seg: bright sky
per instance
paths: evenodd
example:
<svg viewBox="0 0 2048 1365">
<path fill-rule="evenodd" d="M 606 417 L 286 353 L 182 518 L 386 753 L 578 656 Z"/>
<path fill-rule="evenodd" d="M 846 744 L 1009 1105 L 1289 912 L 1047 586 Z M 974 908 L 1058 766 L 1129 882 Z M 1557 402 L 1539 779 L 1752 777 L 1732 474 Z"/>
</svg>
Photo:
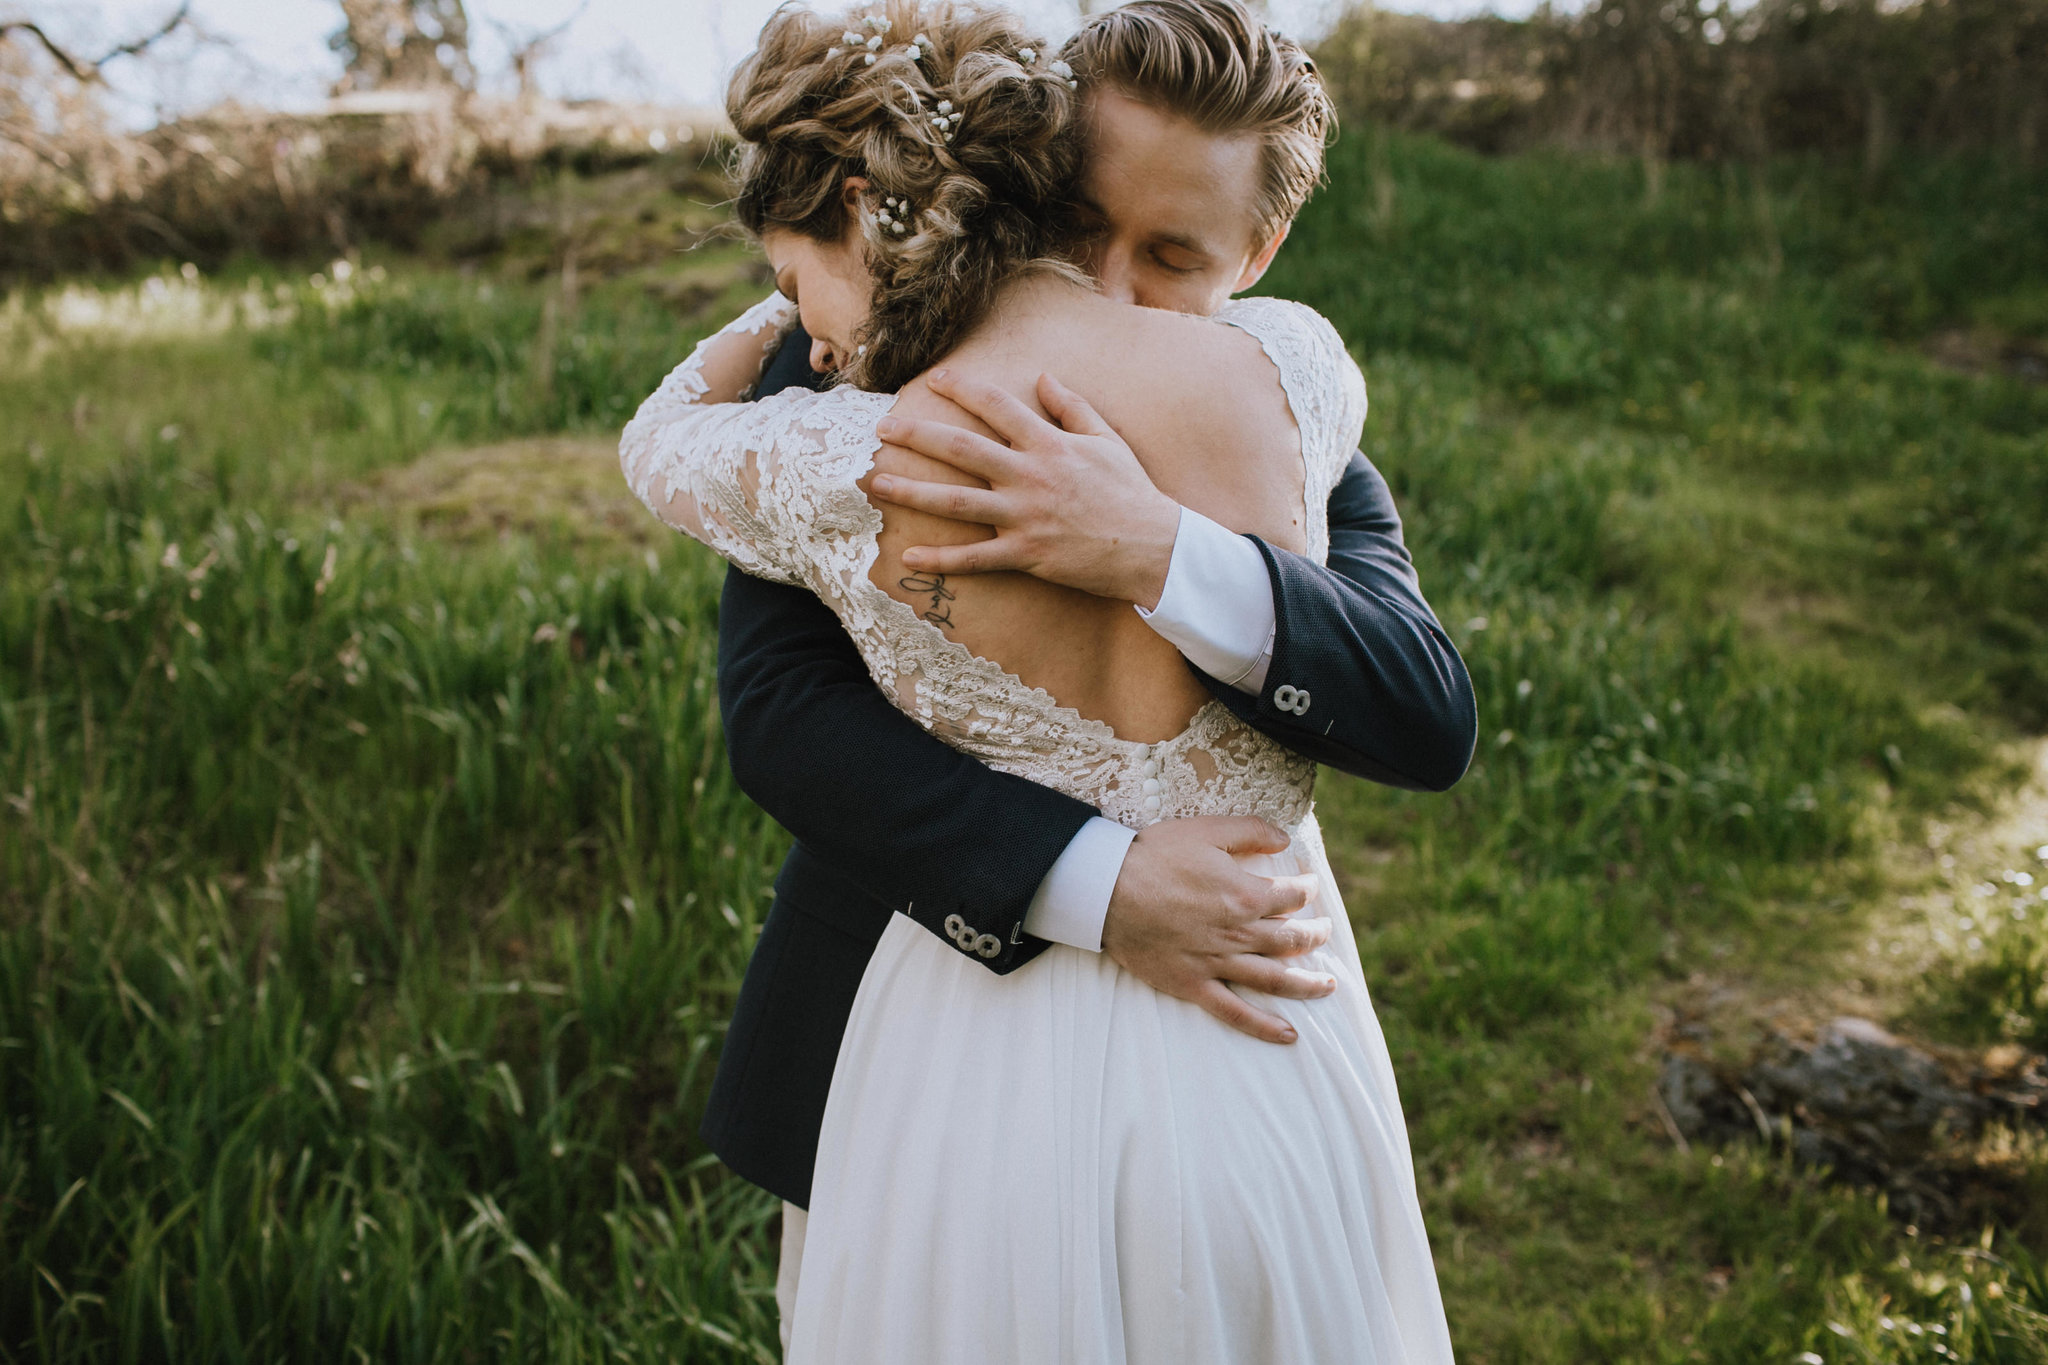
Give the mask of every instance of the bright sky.
<svg viewBox="0 0 2048 1365">
<path fill-rule="evenodd" d="M 778 0 L 590 0 L 539 71 L 542 86 L 560 97 L 605 96 L 704 105 L 717 103 L 724 74 L 752 48 L 753 37 Z M 325 40 L 342 22 L 336 0 L 194 0 L 194 14 L 207 31 L 226 40 L 232 51 L 181 44 L 146 62 L 124 61 L 108 71 L 130 122 L 147 124 L 159 109 L 173 112 L 202 107 L 230 94 L 251 104 L 302 108 L 323 99 L 341 67 Z M 150 28 L 173 12 L 176 0 L 0 0 L 0 17 L 32 17 L 90 56 Z M 474 58 L 487 78 L 505 71 L 506 32 L 517 42 L 553 26 L 576 11 L 577 0 L 468 0 Z M 1273 21 L 1288 31 L 1311 38 L 1340 10 L 1343 0 L 1268 0 Z M 1453 17 L 1491 10 L 1521 15 L 1535 8 L 1534 0 L 1382 0 L 1382 7 Z M 1057 42 L 1078 22 L 1075 0 L 1009 0 Z M 822 9 L 840 0 L 811 0 Z"/>
</svg>

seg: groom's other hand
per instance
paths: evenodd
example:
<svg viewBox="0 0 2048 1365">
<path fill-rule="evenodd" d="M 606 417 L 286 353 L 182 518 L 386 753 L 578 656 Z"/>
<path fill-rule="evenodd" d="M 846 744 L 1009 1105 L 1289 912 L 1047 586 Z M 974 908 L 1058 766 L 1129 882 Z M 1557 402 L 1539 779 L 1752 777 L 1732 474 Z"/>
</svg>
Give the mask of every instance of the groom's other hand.
<svg viewBox="0 0 2048 1365">
<path fill-rule="evenodd" d="M 1250 873 L 1236 860 L 1246 855 L 1279 853 L 1289 846 L 1287 835 L 1266 821 L 1250 817 L 1195 817 L 1162 821 L 1140 830 L 1127 852 L 1103 926 L 1102 949 L 1123 968 L 1161 992 L 1196 1004 L 1229 1026 L 1265 1042 L 1294 1043 L 1298 1034 L 1282 1017 L 1254 1007 L 1229 988 L 1231 982 L 1281 998 L 1316 999 L 1334 992 L 1337 982 L 1328 974 L 1287 966 L 1281 959 L 1307 953 L 1329 941 L 1332 923 L 1326 918 L 1287 918 L 1306 906 L 1315 893 L 1315 879 L 1308 875 L 1268 877 Z"/>
<path fill-rule="evenodd" d="M 886 417 L 876 427 L 881 439 L 944 463 L 986 484 L 976 487 L 882 475 L 873 480 L 874 496 L 901 506 L 994 529 L 994 538 L 966 544 L 905 549 L 902 563 L 916 572 L 946 575 L 1014 571 L 1150 609 L 1156 606 L 1167 578 L 1182 508 L 1156 487 L 1129 447 L 1087 401 L 1046 374 L 1038 380 L 1037 396 L 1057 426 L 1003 388 L 941 368 L 926 376 L 927 387 L 984 422 L 1002 438 L 999 442 L 944 422 Z"/>
</svg>

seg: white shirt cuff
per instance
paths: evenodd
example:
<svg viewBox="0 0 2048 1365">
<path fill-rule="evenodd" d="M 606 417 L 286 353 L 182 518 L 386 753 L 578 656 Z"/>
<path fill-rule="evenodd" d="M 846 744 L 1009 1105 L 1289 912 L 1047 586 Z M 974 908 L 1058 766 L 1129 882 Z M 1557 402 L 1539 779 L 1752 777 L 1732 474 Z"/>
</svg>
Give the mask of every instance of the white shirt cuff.
<svg viewBox="0 0 2048 1365">
<path fill-rule="evenodd" d="M 1195 667 L 1238 690 L 1253 694 L 1261 690 L 1271 663 L 1276 617 L 1271 581 L 1264 559 L 1250 540 L 1189 509 L 1183 507 L 1161 597 L 1154 609 L 1135 608 L 1151 628 L 1178 648 Z"/>
<path fill-rule="evenodd" d="M 1042 881 L 1023 919 L 1023 930 L 1037 937 L 1093 952 L 1101 951 L 1102 931 L 1116 882 L 1136 831 L 1100 816 L 1092 818 L 1079 830 Z"/>
</svg>

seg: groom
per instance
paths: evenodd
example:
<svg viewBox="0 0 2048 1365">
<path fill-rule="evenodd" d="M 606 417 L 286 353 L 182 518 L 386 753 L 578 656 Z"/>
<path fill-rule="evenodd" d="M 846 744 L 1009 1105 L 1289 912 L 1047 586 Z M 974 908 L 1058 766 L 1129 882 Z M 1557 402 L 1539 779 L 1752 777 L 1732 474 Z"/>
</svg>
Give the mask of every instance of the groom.
<svg viewBox="0 0 2048 1365">
<path fill-rule="evenodd" d="M 721 600 L 719 687 L 731 765 L 741 786 L 796 837 L 739 996 L 702 1127 L 708 1144 L 732 1169 L 787 1201 L 779 1303 L 790 1303 L 821 1120 L 841 1038 L 866 964 L 892 914 L 902 912 L 998 975 L 1023 966 L 1052 940 L 1107 954 L 1139 978 L 1258 1038 L 1290 1043 L 1292 1029 L 1227 988 L 1232 983 L 1281 997 L 1317 998 L 1333 984 L 1284 963 L 1326 939 L 1328 926 L 1281 919 L 1303 902 L 1239 867 L 1234 856 L 1284 848 L 1286 836 L 1258 819 L 1199 818 L 1160 822 L 1136 834 L 1070 797 L 988 768 L 928 735 L 882 695 L 830 610 L 805 591 L 733 572 Z M 883 436 L 954 465 L 989 487 L 877 479 L 877 497 L 996 528 L 993 540 L 922 552 L 927 576 L 1015 569 L 1132 603 L 1238 717 L 1316 761 L 1393 786 L 1442 791 L 1465 771 L 1477 723 L 1467 672 L 1419 591 L 1386 483 L 1359 454 L 1330 499 L 1328 567 L 1222 528 L 1159 494 L 1124 443 L 1083 405 L 1058 410 L 1066 430 L 1029 416 L 1035 435 L 1012 450 L 953 428 L 885 420 Z M 1205 315 L 1259 279 L 1319 177 L 1333 113 L 1307 56 L 1233 0 L 1138 0 L 1093 19 L 1064 49 L 1089 99 L 1088 200 L 1100 223 L 1091 264 L 1108 297 Z M 799 332 L 768 367 L 759 394 L 814 381 L 834 358 Z M 939 380 L 933 386 L 984 417 L 1015 399 Z M 962 1154 L 972 1179 L 1002 1180 Z"/>
</svg>

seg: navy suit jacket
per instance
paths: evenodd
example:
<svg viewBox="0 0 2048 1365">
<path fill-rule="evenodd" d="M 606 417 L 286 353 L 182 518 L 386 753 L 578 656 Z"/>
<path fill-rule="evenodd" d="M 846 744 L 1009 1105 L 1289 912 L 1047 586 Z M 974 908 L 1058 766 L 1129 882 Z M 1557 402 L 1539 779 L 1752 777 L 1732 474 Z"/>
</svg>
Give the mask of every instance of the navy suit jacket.
<svg viewBox="0 0 2048 1365">
<path fill-rule="evenodd" d="M 724 586 L 720 618 L 719 692 L 730 763 L 741 788 L 796 837 L 735 1006 L 701 1132 L 732 1170 L 790 1202 L 807 1207 L 825 1100 L 860 978 L 892 914 L 902 912 L 960 951 L 941 926 L 952 913 L 1003 940 L 996 957 L 973 959 L 998 974 L 1015 970 L 1048 946 L 1021 929 L 1036 888 L 1095 808 L 1051 789 L 991 769 L 929 735 L 881 693 L 834 614 L 809 592 L 731 571 Z M 1196 673 L 1243 720 L 1318 762 L 1391 786 L 1440 791 L 1461 777 L 1471 756 L 1477 727 L 1470 681 L 1458 654 L 1421 595 L 1386 482 L 1359 453 L 1330 499 L 1328 567 L 1256 540 L 1271 575 L 1277 617 L 1272 666 L 1256 697 Z M 809 339 L 799 329 L 771 362 L 758 393 L 818 383 L 807 362 Z"/>
</svg>

